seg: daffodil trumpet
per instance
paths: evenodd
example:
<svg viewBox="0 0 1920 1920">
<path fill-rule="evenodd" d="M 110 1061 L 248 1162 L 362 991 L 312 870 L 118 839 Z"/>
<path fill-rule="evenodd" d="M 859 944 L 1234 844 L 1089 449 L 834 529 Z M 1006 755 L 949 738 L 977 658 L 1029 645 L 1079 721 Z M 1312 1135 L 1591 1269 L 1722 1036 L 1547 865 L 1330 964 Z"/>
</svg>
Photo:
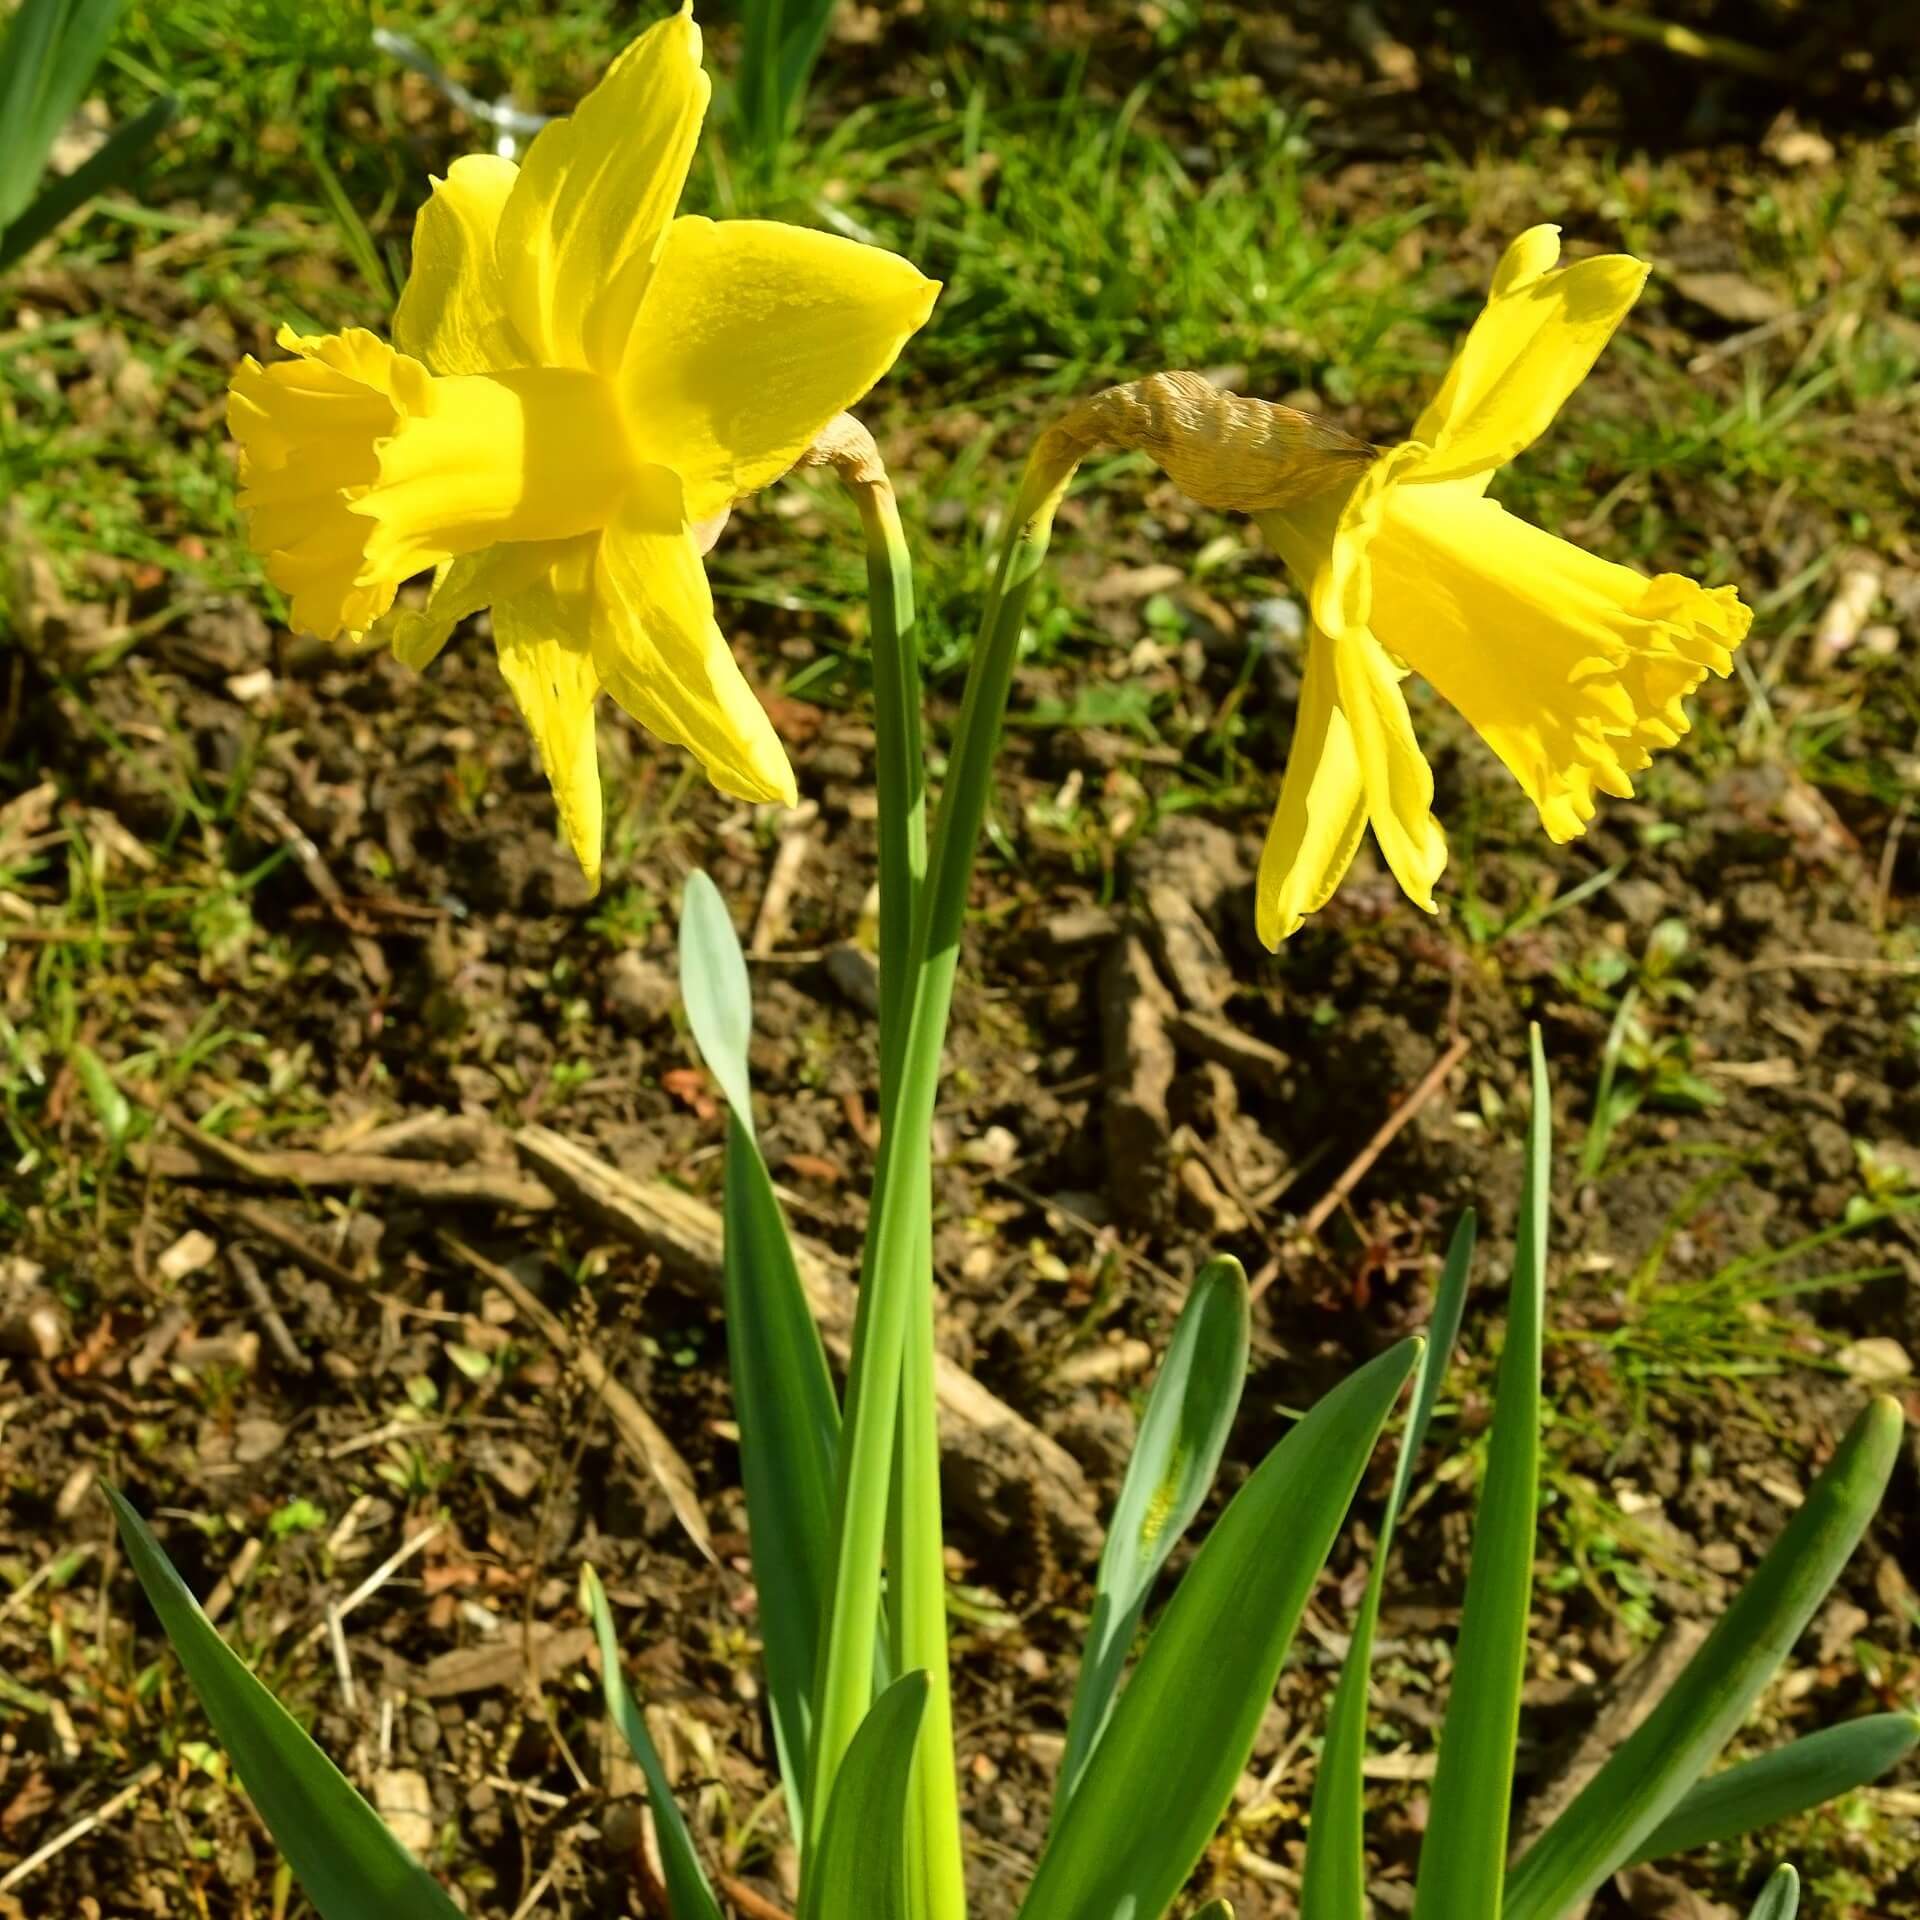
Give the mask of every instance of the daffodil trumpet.
<svg viewBox="0 0 1920 1920">
<path fill-rule="evenodd" d="M 1037 504 L 1094 445 L 1141 449 L 1201 503 L 1254 516 L 1309 601 L 1309 638 L 1294 738 L 1257 881 L 1258 932 L 1274 948 L 1337 890 L 1368 824 L 1407 897 L 1431 912 L 1448 845 L 1433 811 L 1433 774 L 1416 740 L 1402 682 L 1416 672 L 1453 704 L 1510 770 L 1555 842 L 1577 837 L 1596 815 L 1598 795 L 1631 796 L 1631 777 L 1689 729 L 1685 702 L 1709 672 L 1725 676 L 1752 619 L 1734 587 L 1705 588 L 1674 572 L 1650 578 L 1519 520 L 1486 495 L 1494 475 L 1539 437 L 1589 370 L 1645 283 L 1646 265 L 1622 254 L 1559 265 L 1558 228 L 1538 225 L 1512 243 L 1494 276 L 1488 302 L 1408 441 L 1382 453 L 1307 415 L 1214 391 L 1198 374 L 1168 373 L 1094 397 L 1043 436 L 1028 484 Z"/>
<path fill-rule="evenodd" d="M 693 753 L 717 788 L 748 801 L 794 801 L 796 787 L 783 745 L 717 627 L 701 555 L 734 504 L 791 469 L 827 424 L 882 376 L 929 313 L 938 286 L 885 250 L 770 222 L 675 216 L 711 91 L 690 7 L 637 37 L 573 114 L 540 132 L 522 166 L 488 154 L 456 160 L 418 215 L 412 268 L 388 342 L 368 331 L 278 337 L 292 358 L 265 367 L 248 358 L 233 379 L 229 411 L 250 538 L 298 628 L 348 645 L 381 644 L 423 668 L 466 618 L 490 606 L 500 669 L 538 747 L 565 833 L 591 886 L 598 883 L 604 825 L 594 712 L 602 688 L 654 734 Z M 424 606 L 396 605 L 403 583 L 431 574 Z"/>
</svg>

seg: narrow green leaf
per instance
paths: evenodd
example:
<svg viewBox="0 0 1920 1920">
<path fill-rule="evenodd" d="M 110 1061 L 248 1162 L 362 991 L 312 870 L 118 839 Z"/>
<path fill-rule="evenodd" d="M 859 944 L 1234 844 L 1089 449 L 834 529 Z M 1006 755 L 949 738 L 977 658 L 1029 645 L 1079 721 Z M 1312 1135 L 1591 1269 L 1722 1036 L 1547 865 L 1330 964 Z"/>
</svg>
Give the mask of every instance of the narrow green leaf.
<svg viewBox="0 0 1920 1920">
<path fill-rule="evenodd" d="M 906 1830 L 913 1757 L 928 1693 L 927 1675 L 916 1672 L 904 1675 L 880 1695 L 855 1733 L 835 1782 L 816 1850 L 805 1864 L 798 1920 L 904 1920 L 908 1912 Z"/>
<path fill-rule="evenodd" d="M 706 1065 L 743 1128 L 753 1132 L 748 1056 L 752 1029 L 751 989 L 745 960 L 723 898 L 710 878 L 698 869 L 689 876 L 683 891 L 679 943 L 681 987 L 690 1025 Z"/>
<path fill-rule="evenodd" d="M 0 230 L 14 222 L 31 200 L 54 141 L 83 98 L 122 14 L 127 0 L 24 0 L 0 34 Z"/>
<path fill-rule="evenodd" d="M 615 1627 L 601 1582 L 592 1566 L 584 1566 L 581 1577 L 582 1600 L 591 1615 L 599 1646 L 603 1695 L 607 1711 L 620 1730 L 644 1773 L 658 1840 L 672 1920 L 722 1920 L 721 1912 L 701 1865 L 657 1751 L 624 1679 Z"/>
<path fill-rule="evenodd" d="M 1506 1920 L 1556 1920 L 1638 1852 L 1737 1731 L 1753 1703 L 1793 1646 L 1851 1555 L 1881 1499 L 1899 1450 L 1905 1419 L 1897 1401 L 1881 1397 L 1863 1410 L 1773 1547 L 1660 1703 L 1514 1868 L 1507 1885 Z"/>
<path fill-rule="evenodd" d="M 1800 1884 L 1796 1869 L 1784 1863 L 1772 1875 L 1752 1911 L 1751 1920 L 1795 1920 L 1799 1907 Z"/>
<path fill-rule="evenodd" d="M 1531 1032 L 1532 1114 L 1506 1334 L 1462 1621 L 1419 1868 L 1414 1920 L 1456 1920 L 1468 1914 L 1499 1920 L 1521 1692 L 1526 1664 L 1538 1493 L 1541 1358 L 1551 1174 L 1551 1095 L 1538 1027 Z"/>
<path fill-rule="evenodd" d="M 1115 1694 L 1153 1584 L 1211 1489 L 1244 1386 L 1249 1344 L 1249 1309 L 1245 1274 L 1238 1261 L 1225 1257 L 1206 1263 L 1195 1280 L 1149 1398 L 1108 1534 L 1096 1582 L 1095 1601 L 1056 1789 L 1054 1822 L 1073 1795 L 1110 1716 Z"/>
<path fill-rule="evenodd" d="M 1364 1768 L 1370 1665 L 1395 1527 L 1407 1496 L 1464 1314 L 1477 1229 L 1476 1215 L 1469 1209 L 1457 1225 L 1434 1298 L 1429 1343 L 1416 1376 L 1414 1402 L 1403 1437 L 1395 1479 L 1382 1515 L 1369 1578 L 1336 1691 L 1315 1782 L 1301 1901 L 1301 1920 L 1367 1920 L 1364 1827 Z"/>
<path fill-rule="evenodd" d="M 1421 1342 L 1408 1341 L 1377 1357 L 1323 1397 L 1274 1449 L 1234 1498 L 1199 1551 L 1150 1637 L 1079 1786 L 1049 1840 L 1020 1913 L 1023 1920 L 1160 1920 L 1198 1862 L 1241 1777 L 1287 1648 L 1388 1413 L 1419 1356 Z"/>
<path fill-rule="evenodd" d="M 459 1911 L 429 1873 L 399 1844 L 380 1817 L 221 1639 L 140 1517 L 115 1490 L 106 1488 L 128 1556 L 218 1736 L 300 1885 L 324 1920 L 459 1920 Z"/>
<path fill-rule="evenodd" d="M 151 146 L 175 117 L 178 103 L 168 95 L 152 101 L 138 116 L 116 128 L 99 150 L 69 174 L 52 181 L 0 234 L 0 271 L 4 271 L 87 202 L 126 183 L 137 170 Z"/>
<path fill-rule="evenodd" d="M 1740 1837 L 1813 1809 L 1873 1781 L 1900 1763 L 1920 1742 L 1920 1716 L 1908 1712 L 1869 1716 L 1813 1733 L 1772 1752 L 1738 1764 L 1699 1782 L 1633 1855 L 1632 1864 L 1655 1860 Z"/>
<path fill-rule="evenodd" d="M 813 1694 L 831 1587 L 840 1416 L 832 1380 L 773 1185 L 753 1133 L 748 1045 L 752 1026 L 751 988 L 746 963 L 723 899 L 705 873 L 693 873 L 683 893 L 679 954 L 683 993 L 696 1039 L 731 1108 L 724 1194 L 723 1275 L 728 1346 L 774 1733 L 795 1833 L 806 1833 L 806 1793 L 812 1765 Z"/>
<path fill-rule="evenodd" d="M 758 1147 L 736 1115 L 730 1122 L 724 1201 L 724 1279 L 727 1339 L 773 1727 L 795 1833 L 806 1833 L 805 1795 L 812 1764 L 813 1696 L 831 1589 L 839 1410 L 829 1369 L 797 1270 L 784 1219 Z"/>
</svg>

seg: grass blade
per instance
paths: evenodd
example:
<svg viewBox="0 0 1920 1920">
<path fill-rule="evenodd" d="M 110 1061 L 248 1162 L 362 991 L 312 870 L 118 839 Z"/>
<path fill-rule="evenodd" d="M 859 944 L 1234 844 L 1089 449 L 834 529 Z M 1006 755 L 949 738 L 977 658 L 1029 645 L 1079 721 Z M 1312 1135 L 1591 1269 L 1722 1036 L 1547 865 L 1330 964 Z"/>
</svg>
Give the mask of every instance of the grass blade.
<svg viewBox="0 0 1920 1920">
<path fill-rule="evenodd" d="M 723 899 L 707 875 L 695 872 L 684 890 L 679 949 L 683 994 L 700 1052 L 731 1107 L 724 1193 L 723 1276 L 727 1340 L 774 1735 L 795 1833 L 806 1833 L 806 1792 L 812 1764 L 813 1695 L 831 1588 L 839 1410 L 828 1365 L 796 1265 L 784 1217 L 753 1132 L 748 1054 L 752 1017 L 748 970 Z"/>
<path fill-rule="evenodd" d="M 1054 1822 L 1071 1798 L 1104 1729 L 1152 1586 L 1211 1489 L 1244 1386 L 1249 1344 L 1249 1309 L 1245 1275 L 1238 1261 L 1226 1257 L 1209 1262 L 1196 1278 L 1148 1401 L 1105 1544 L 1096 1583 L 1095 1603 L 1068 1729 L 1055 1797 Z"/>
<path fill-rule="evenodd" d="M 1772 1875 L 1752 1911 L 1751 1920 L 1795 1920 L 1799 1906 L 1800 1882 L 1796 1871 L 1791 1865 L 1783 1864 Z"/>
<path fill-rule="evenodd" d="M 1187 1571 L 1121 1694 L 1110 1723 L 1044 1851 L 1021 1912 L 1021 1920 L 1160 1920 L 1198 1862 L 1241 1776 L 1287 1648 L 1388 1413 L 1418 1357 L 1422 1343 L 1410 1340 L 1377 1357 L 1323 1397 L 1274 1449 L 1229 1505 Z"/>
<path fill-rule="evenodd" d="M 1459 1640 L 1419 1869 L 1414 1920 L 1455 1920 L 1467 1914 L 1499 1920 L 1521 1692 L 1526 1663 L 1538 1497 L 1541 1355 L 1551 1170 L 1551 1097 L 1538 1027 L 1531 1034 L 1533 1108 L 1503 1357 Z"/>
<path fill-rule="evenodd" d="M 585 1566 L 581 1576 L 582 1599 L 592 1619 L 599 1646 L 603 1695 L 609 1717 L 616 1723 L 643 1771 L 655 1824 L 672 1920 L 722 1920 L 721 1912 L 696 1853 L 661 1760 L 623 1677 L 616 1631 L 601 1583 L 592 1566 Z"/>
<path fill-rule="evenodd" d="M 1730 1840 L 1808 1811 L 1870 1782 L 1893 1768 L 1920 1744 L 1920 1714 L 1894 1713 L 1870 1716 L 1819 1731 L 1699 1782 L 1634 1854 L 1632 1865 Z"/>
<path fill-rule="evenodd" d="M 117 1492 L 106 1488 L 128 1556 L 221 1741 L 296 1878 L 323 1920 L 459 1920 L 459 1909 L 267 1689 L 224 1643 L 143 1521 Z"/>
<path fill-rule="evenodd" d="M 1897 1401 L 1882 1397 L 1864 1409 L 1772 1548 L 1661 1702 L 1515 1867 L 1507 1885 L 1506 1920 L 1551 1920 L 1582 1899 L 1637 1853 L 1737 1730 L 1759 1693 L 1788 1654 L 1850 1556 L 1880 1500 L 1899 1450 L 1905 1419 Z"/>
<path fill-rule="evenodd" d="M 1442 1385 L 1464 1313 L 1477 1230 L 1477 1216 L 1469 1209 L 1457 1225 L 1434 1298 L 1429 1343 L 1416 1376 L 1414 1402 L 1403 1437 L 1395 1479 L 1382 1515 L 1372 1566 L 1334 1699 L 1315 1783 L 1301 1901 L 1301 1920 L 1367 1920 L 1364 1832 L 1364 1765 L 1370 1664 L 1393 1536 Z"/>
<path fill-rule="evenodd" d="M 928 1692 L 927 1675 L 917 1672 L 903 1676 L 878 1697 L 850 1744 L 827 1807 L 818 1847 L 807 1862 L 798 1920 L 904 1920 L 908 1911 L 906 1833 L 912 1763 Z"/>
</svg>

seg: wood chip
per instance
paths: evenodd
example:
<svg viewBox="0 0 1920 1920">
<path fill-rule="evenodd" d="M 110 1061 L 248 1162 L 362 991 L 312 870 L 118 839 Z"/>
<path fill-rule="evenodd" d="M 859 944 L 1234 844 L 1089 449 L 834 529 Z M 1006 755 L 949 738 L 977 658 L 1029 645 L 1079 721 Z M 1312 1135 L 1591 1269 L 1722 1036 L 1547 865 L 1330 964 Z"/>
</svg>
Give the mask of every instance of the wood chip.
<svg viewBox="0 0 1920 1920">
<path fill-rule="evenodd" d="M 519 1686 L 526 1681 L 538 1686 L 582 1660 L 595 1644 L 594 1630 L 585 1626 L 562 1628 L 536 1622 L 524 1634 L 516 1632 L 489 1643 L 449 1651 L 428 1661 L 408 1681 L 408 1691 L 420 1699 L 435 1700 Z"/>
<path fill-rule="evenodd" d="M 1291 1058 L 1277 1047 L 1243 1031 L 1221 1016 L 1190 1012 L 1177 1012 L 1168 1020 L 1168 1030 L 1178 1046 L 1204 1060 L 1215 1062 L 1266 1092 L 1278 1092 L 1292 1066 Z"/>
<path fill-rule="evenodd" d="M 155 1261 L 155 1271 L 161 1279 L 169 1284 L 175 1284 L 210 1265 L 219 1253 L 218 1245 L 210 1235 L 198 1229 L 190 1229 L 170 1245 Z"/>
<path fill-rule="evenodd" d="M 515 1167 L 486 1163 L 455 1167 L 394 1157 L 352 1153 L 331 1154 L 309 1149 L 252 1150 L 236 1148 L 193 1129 L 187 1145 L 135 1143 L 127 1149 L 135 1169 L 169 1179 L 209 1181 L 225 1178 L 319 1190 L 364 1187 L 394 1189 L 423 1202 L 490 1204 L 528 1212 L 546 1211 L 555 1204 L 551 1190 Z"/>
</svg>

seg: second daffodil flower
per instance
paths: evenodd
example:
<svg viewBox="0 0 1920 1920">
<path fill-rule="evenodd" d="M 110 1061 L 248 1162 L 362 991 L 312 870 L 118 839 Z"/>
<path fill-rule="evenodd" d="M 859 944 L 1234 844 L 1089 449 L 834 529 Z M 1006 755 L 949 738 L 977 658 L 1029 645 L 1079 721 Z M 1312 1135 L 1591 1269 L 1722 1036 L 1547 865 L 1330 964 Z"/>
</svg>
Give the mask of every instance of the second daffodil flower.
<svg viewBox="0 0 1920 1920">
<path fill-rule="evenodd" d="M 1648 578 L 1522 522 L 1485 495 L 1494 473 L 1538 438 L 1588 371 L 1643 286 L 1648 268 L 1629 256 L 1602 256 L 1559 268 L 1558 228 L 1540 225 L 1515 240 L 1498 267 L 1488 302 L 1410 440 L 1367 466 L 1354 483 L 1256 516 L 1310 599 L 1311 628 L 1295 737 L 1258 879 L 1258 927 L 1264 942 L 1275 947 L 1334 893 L 1369 822 L 1390 868 L 1411 900 L 1430 911 L 1447 844 L 1432 810 L 1433 776 L 1415 738 L 1401 684 L 1409 669 L 1430 681 L 1504 760 L 1557 842 L 1578 836 L 1596 812 L 1595 794 L 1631 795 L 1630 776 L 1688 729 L 1682 703 L 1710 670 L 1724 676 L 1752 618 L 1731 585 L 1708 590 L 1675 573 Z"/>
<path fill-rule="evenodd" d="M 456 161 L 422 210 L 391 345 L 366 331 L 279 340 L 296 357 L 264 368 L 249 358 L 233 379 L 228 422 L 241 447 L 241 506 L 270 579 L 290 596 L 293 624 L 328 639 L 388 641 L 410 665 L 427 664 L 463 618 L 490 605 L 500 668 L 537 743 L 568 839 L 591 885 L 598 882 L 603 830 L 593 711 L 602 687 L 644 726 L 695 755 L 719 789 L 748 801 L 793 801 L 794 781 L 783 747 L 717 628 L 702 560 L 705 538 L 734 502 L 787 471 L 828 421 L 880 379 L 929 312 L 939 288 L 904 260 L 879 249 L 776 223 L 674 217 L 710 92 L 690 7 L 639 36 L 574 113 L 539 134 L 522 165 L 484 154 Z M 398 586 L 429 569 L 436 577 L 424 611 L 393 612 Z"/>
</svg>

